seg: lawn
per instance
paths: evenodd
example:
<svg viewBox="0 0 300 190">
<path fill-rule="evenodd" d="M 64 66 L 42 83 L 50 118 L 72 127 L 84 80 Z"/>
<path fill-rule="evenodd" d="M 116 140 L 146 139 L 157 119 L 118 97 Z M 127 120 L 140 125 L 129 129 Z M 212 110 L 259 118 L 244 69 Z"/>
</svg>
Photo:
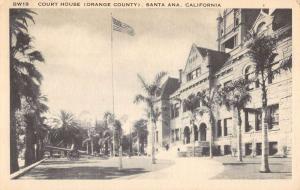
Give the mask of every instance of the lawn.
<svg viewBox="0 0 300 190">
<path fill-rule="evenodd" d="M 292 179 L 292 159 L 288 158 L 270 157 L 269 160 L 270 165 L 271 173 L 260 173 L 259 171 L 260 167 L 261 157 L 254 157 L 256 158 L 248 157 L 244 157 L 242 163 L 238 162 L 236 157 L 226 156 L 214 157 L 214 160 L 221 162 L 225 166 L 224 171 L 213 178 L 214 179 Z"/>
</svg>

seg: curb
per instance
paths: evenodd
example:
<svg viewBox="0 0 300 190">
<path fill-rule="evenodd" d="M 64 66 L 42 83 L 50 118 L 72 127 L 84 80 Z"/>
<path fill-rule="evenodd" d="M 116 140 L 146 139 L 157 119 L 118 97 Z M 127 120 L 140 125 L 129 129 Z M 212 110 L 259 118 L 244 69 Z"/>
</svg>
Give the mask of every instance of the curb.
<svg viewBox="0 0 300 190">
<path fill-rule="evenodd" d="M 10 179 L 15 179 L 20 176 L 24 174 L 26 172 L 40 164 L 42 162 L 46 160 L 48 158 L 45 158 L 35 163 L 20 170 L 10 175 Z"/>
</svg>

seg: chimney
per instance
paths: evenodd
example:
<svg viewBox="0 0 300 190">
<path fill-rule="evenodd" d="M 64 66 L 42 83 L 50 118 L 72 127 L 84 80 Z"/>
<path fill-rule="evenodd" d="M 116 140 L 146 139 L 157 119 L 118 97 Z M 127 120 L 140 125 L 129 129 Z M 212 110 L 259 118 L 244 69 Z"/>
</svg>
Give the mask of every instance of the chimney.
<svg viewBox="0 0 300 190">
<path fill-rule="evenodd" d="M 182 69 L 179 69 L 179 83 L 182 83 Z"/>
</svg>

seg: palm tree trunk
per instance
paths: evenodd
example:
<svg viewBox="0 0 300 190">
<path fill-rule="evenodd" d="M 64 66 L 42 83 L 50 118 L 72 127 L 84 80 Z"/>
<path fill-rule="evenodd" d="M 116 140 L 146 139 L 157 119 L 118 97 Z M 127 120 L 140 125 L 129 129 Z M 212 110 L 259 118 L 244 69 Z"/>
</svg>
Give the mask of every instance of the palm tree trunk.
<svg viewBox="0 0 300 190">
<path fill-rule="evenodd" d="M 140 152 L 143 154 L 144 154 L 144 141 L 142 139 L 141 148 Z"/>
<path fill-rule="evenodd" d="M 213 158 L 213 146 L 214 142 L 213 144 L 214 138 L 214 129 L 213 131 L 214 127 L 214 122 L 215 124 L 214 119 L 214 117 L 212 112 L 210 109 L 209 114 L 211 128 L 210 141 L 210 149 L 209 147 L 210 151 L 210 158 Z"/>
<path fill-rule="evenodd" d="M 235 111 L 237 115 L 237 120 L 235 119 L 237 123 L 237 143 L 238 157 L 238 161 L 242 162 L 242 136 L 241 132 L 242 134 L 241 129 L 241 114 L 240 109 L 236 109 L 236 111 Z"/>
<path fill-rule="evenodd" d="M 267 119 L 268 121 L 267 106 L 267 95 L 266 90 L 265 81 L 262 81 L 262 129 L 262 152 L 260 172 L 263 173 L 269 173 L 270 171 L 268 159 L 269 154 L 269 150 L 268 133 L 268 124 Z M 264 76 L 262 72 L 262 78 Z"/>
<path fill-rule="evenodd" d="M 28 166 L 35 162 L 35 157 L 34 140 L 34 129 L 33 124 L 34 126 L 34 121 L 33 115 L 29 114 L 31 115 L 27 115 L 27 124 L 25 132 L 25 151 L 25 166 Z"/>
<path fill-rule="evenodd" d="M 91 139 L 91 154 L 94 155 L 94 150 L 93 139 Z"/>
<path fill-rule="evenodd" d="M 156 164 L 155 155 L 155 124 L 152 120 L 152 112 L 150 115 L 151 128 L 152 138 L 151 137 L 152 149 L 151 147 L 152 151 L 151 151 L 152 153 L 151 155 L 152 159 L 152 164 Z"/>
<path fill-rule="evenodd" d="M 86 148 L 86 153 L 88 156 L 89 152 L 89 143 L 87 141 Z"/>
<path fill-rule="evenodd" d="M 44 153 L 44 140 L 42 139 L 40 139 L 40 150 L 39 155 L 40 155 L 39 159 L 40 161 L 43 157 Z"/>
<path fill-rule="evenodd" d="M 13 173 L 19 170 L 18 157 L 17 139 L 16 128 L 15 113 L 15 109 L 12 109 L 10 112 L 10 173 Z"/>
<path fill-rule="evenodd" d="M 140 140 L 138 135 L 137 137 L 137 150 L 139 156 L 140 154 Z"/>
<path fill-rule="evenodd" d="M 108 148 L 109 144 L 107 140 L 105 143 L 105 151 L 104 149 L 105 155 L 108 155 Z"/>
</svg>

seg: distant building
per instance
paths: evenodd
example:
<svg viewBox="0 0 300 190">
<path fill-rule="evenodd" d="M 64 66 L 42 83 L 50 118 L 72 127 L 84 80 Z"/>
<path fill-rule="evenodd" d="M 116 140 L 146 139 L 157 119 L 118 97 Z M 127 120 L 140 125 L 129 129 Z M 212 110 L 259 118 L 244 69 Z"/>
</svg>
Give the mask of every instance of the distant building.
<svg viewBox="0 0 300 190">
<path fill-rule="evenodd" d="M 278 56 L 275 58 L 274 65 L 292 57 L 292 32 L 291 9 L 226 9 L 217 17 L 217 23 L 218 29 L 217 34 L 218 50 L 212 50 L 193 44 L 183 70 L 179 69 L 179 79 L 169 78 L 163 86 L 161 95 L 157 100 L 156 105 L 161 111 L 161 115 L 159 119 L 155 133 L 156 144 L 157 148 L 167 145 L 171 146 L 182 146 L 184 143 L 188 150 L 195 145 L 199 155 L 207 154 L 209 150 L 209 143 L 212 130 L 209 121 L 209 116 L 205 113 L 198 116 L 193 127 L 191 127 L 189 111 L 185 108 L 180 100 L 185 100 L 191 93 L 195 94 L 200 91 L 213 88 L 217 85 L 225 85 L 229 82 L 242 77 L 249 78 L 253 73 L 254 66 L 247 54 L 247 49 L 245 43 L 249 31 L 256 31 L 258 35 L 265 34 L 276 34 L 279 40 L 277 50 Z M 273 80 L 268 80 L 268 101 L 271 120 L 271 124 L 269 127 L 269 145 L 270 155 L 281 154 L 286 150 L 290 151 L 292 144 L 292 77 L 290 70 L 277 75 Z M 242 114 L 242 146 L 244 155 L 257 155 L 261 154 L 261 133 L 262 129 L 261 122 L 261 93 L 259 83 L 254 83 L 249 86 L 249 91 L 252 96 L 252 100 Z M 221 155 L 232 154 L 237 147 L 236 127 L 232 124 L 233 112 L 228 110 L 224 107 L 220 107 L 214 111 L 217 117 L 213 133 L 214 149 L 214 153 Z"/>
</svg>

